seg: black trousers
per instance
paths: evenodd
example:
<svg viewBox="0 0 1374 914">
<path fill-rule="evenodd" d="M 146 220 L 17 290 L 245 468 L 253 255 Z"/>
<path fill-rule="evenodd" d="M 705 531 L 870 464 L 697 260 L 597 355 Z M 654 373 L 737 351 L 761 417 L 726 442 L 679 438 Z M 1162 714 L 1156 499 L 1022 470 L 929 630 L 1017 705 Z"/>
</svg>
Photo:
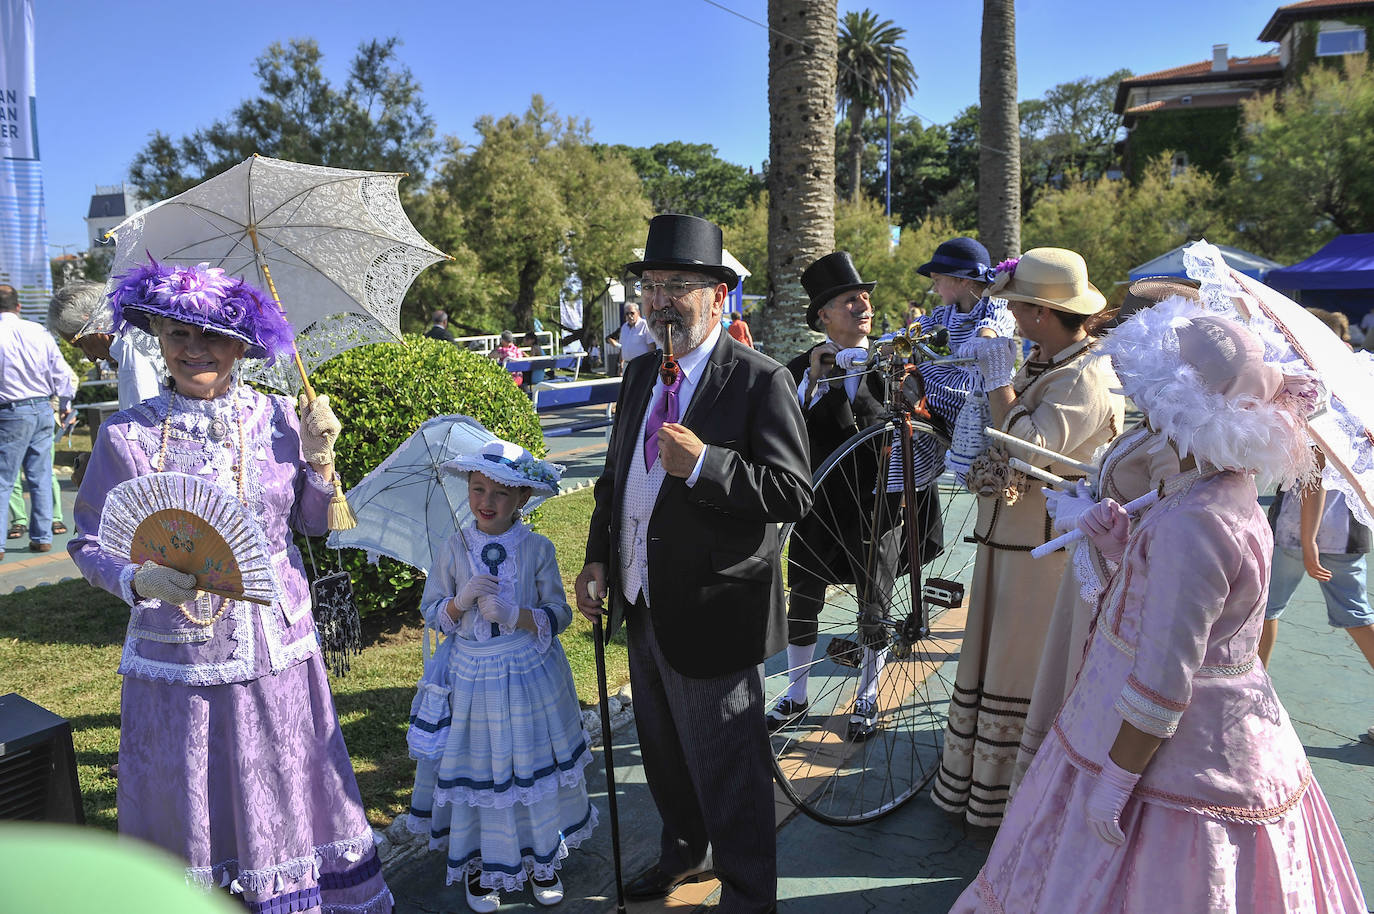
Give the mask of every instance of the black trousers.
<svg viewBox="0 0 1374 914">
<path fill-rule="evenodd" d="M 633 705 L 647 781 L 663 822 L 660 864 L 671 873 L 702 865 L 709 851 L 722 888 L 718 914 L 761 914 L 774 909 L 776 901 L 776 836 L 770 741 L 765 727 L 761 675 L 758 666 L 705 680 L 681 675 L 668 664 L 658 647 L 648 609 L 640 601 L 630 611 L 627 622 Z"/>
</svg>

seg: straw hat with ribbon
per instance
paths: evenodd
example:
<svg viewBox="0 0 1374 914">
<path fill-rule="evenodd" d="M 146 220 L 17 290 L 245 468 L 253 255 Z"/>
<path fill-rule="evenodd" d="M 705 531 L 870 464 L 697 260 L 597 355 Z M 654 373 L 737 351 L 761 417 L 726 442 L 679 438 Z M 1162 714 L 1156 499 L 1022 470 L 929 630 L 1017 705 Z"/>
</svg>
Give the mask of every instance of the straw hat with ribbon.
<svg viewBox="0 0 1374 914">
<path fill-rule="evenodd" d="M 997 274 L 986 292 L 989 296 L 1038 305 L 1061 311 L 1084 315 L 1096 314 L 1105 308 L 1106 301 L 1101 292 L 1089 282 L 1085 260 L 1077 253 L 1063 248 L 1036 248 L 1026 252 L 1017 260 L 999 265 Z"/>
</svg>

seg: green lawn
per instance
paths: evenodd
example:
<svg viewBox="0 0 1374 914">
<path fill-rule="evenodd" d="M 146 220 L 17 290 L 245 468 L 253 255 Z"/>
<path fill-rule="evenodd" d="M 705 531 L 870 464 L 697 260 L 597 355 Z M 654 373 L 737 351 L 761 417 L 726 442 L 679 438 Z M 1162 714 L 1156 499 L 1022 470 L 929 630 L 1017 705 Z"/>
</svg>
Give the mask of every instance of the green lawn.
<svg viewBox="0 0 1374 914">
<path fill-rule="evenodd" d="M 117 669 L 128 611 L 122 601 L 77 580 L 0 597 L 0 694 L 15 692 L 71 720 L 84 807 L 89 823 L 114 830 L 116 782 L 107 769 L 117 760 L 120 680 Z M 366 648 L 347 676 L 331 679 L 336 704 L 368 815 L 374 825 L 385 826 L 408 804 L 414 766 L 405 751 L 406 718 L 421 668 L 421 630 L 415 619 L 368 619 L 364 621 Z M 547 501 L 539 514 L 538 529 L 556 543 L 567 591 L 581 567 L 586 528 L 592 502 L 590 489 Z M 591 626 L 578 614 L 572 627 L 561 636 L 583 705 L 595 704 L 597 694 Z M 613 689 L 628 678 L 623 636 L 607 650 L 608 673 Z"/>
</svg>

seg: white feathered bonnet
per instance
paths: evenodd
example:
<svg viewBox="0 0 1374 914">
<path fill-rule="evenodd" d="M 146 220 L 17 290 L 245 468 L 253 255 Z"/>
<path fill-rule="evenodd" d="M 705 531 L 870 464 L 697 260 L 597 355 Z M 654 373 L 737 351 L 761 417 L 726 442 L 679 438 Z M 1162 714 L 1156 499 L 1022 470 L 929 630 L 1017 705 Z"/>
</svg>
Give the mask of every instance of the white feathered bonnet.
<svg viewBox="0 0 1374 914">
<path fill-rule="evenodd" d="M 1264 360 L 1265 345 L 1255 330 L 1232 318 L 1210 312 L 1184 297 L 1173 297 L 1141 311 L 1110 332 L 1097 351 L 1111 358 L 1123 392 L 1144 412 L 1151 426 L 1175 443 L 1180 455 L 1221 468 L 1255 471 L 1261 486 L 1310 478 L 1316 471 L 1304 421 L 1317 404 L 1320 389 L 1311 378 L 1286 374 Z"/>
<path fill-rule="evenodd" d="M 457 458 L 441 464 L 441 469 L 466 478 L 469 473 L 476 472 L 500 484 L 516 488 L 529 487 L 537 494 L 550 495 L 557 494 L 563 466 L 536 459 L 524 447 L 497 438 L 483 445 L 477 453 Z"/>
</svg>

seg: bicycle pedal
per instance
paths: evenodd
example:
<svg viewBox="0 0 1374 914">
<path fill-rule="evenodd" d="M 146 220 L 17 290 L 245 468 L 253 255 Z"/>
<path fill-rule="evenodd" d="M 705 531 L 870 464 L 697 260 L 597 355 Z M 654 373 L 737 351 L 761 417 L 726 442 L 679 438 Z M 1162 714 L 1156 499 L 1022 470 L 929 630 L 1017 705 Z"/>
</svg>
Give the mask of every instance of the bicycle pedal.
<svg viewBox="0 0 1374 914">
<path fill-rule="evenodd" d="M 922 590 L 922 595 L 926 602 L 946 608 L 956 608 L 960 606 L 963 600 L 964 588 L 960 582 L 937 578 L 928 578 Z"/>
<path fill-rule="evenodd" d="M 834 638 L 826 645 L 826 655 L 836 664 L 850 668 L 858 669 L 862 661 L 862 646 L 851 640 L 839 638 Z"/>
</svg>

